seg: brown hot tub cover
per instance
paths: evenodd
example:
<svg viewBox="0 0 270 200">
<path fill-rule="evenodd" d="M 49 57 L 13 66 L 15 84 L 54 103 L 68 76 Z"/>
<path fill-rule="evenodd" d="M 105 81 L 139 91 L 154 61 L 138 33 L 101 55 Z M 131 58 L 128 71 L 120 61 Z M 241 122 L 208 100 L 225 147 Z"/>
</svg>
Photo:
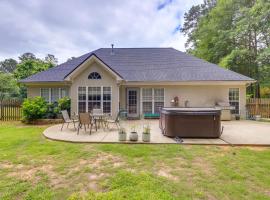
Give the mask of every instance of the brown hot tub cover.
<svg viewBox="0 0 270 200">
<path fill-rule="evenodd" d="M 192 138 L 216 138 L 220 137 L 221 133 L 221 124 L 220 120 L 221 110 L 217 108 L 172 108 L 166 107 L 161 109 L 160 123 L 160 127 L 164 135 L 169 137 Z"/>
</svg>

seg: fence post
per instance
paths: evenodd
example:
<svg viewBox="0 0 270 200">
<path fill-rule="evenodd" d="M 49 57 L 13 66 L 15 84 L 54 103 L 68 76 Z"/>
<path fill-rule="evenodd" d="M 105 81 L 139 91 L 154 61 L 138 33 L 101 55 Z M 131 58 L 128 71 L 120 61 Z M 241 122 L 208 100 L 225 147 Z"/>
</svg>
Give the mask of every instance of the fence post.
<svg viewBox="0 0 270 200">
<path fill-rule="evenodd" d="M 255 115 L 258 115 L 259 111 L 259 105 L 258 98 L 256 98 L 255 101 Z"/>
</svg>

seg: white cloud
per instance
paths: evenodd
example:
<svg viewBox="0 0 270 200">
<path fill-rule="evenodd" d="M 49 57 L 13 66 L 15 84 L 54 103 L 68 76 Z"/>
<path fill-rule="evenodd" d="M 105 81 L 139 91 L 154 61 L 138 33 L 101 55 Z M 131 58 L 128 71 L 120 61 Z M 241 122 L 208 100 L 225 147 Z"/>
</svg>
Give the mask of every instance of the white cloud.
<svg viewBox="0 0 270 200">
<path fill-rule="evenodd" d="M 54 54 L 61 63 L 71 56 L 78 56 L 101 47 L 110 47 L 110 43 L 114 43 L 116 47 L 166 47 L 171 46 L 177 49 L 184 51 L 185 37 L 178 32 L 174 33 L 175 28 L 183 23 L 183 15 L 191 6 L 202 2 L 202 0 L 174 0 L 168 1 L 154 0 L 140 1 L 136 0 L 122 1 L 123 0 L 99 1 L 78 0 L 74 1 L 59 0 L 53 2 L 45 0 L 22 0 L 14 1 L 2 0 L 0 3 L 0 59 L 11 57 L 15 57 L 25 52 L 32 52 L 38 55 L 44 55 L 50 53 Z M 158 11 L 158 6 L 166 1 L 166 5 Z"/>
</svg>

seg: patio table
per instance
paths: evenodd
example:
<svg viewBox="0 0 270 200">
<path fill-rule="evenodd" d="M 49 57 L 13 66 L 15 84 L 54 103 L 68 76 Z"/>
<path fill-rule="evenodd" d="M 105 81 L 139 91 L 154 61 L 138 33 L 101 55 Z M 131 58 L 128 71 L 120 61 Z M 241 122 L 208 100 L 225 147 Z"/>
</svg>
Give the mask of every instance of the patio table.
<svg viewBox="0 0 270 200">
<path fill-rule="evenodd" d="M 96 114 L 91 114 L 94 119 L 94 121 L 95 119 L 97 123 L 98 121 L 98 127 L 99 129 L 102 125 L 102 128 L 105 128 L 105 118 L 107 115 L 103 113 L 94 113 Z"/>
<path fill-rule="evenodd" d="M 98 129 L 99 127 L 100 129 L 101 125 L 104 130 L 106 126 L 105 125 L 105 119 L 108 115 L 104 113 L 94 113 L 96 114 L 89 113 L 97 123 L 98 128 L 97 126 Z M 74 113 L 74 118 L 78 119 L 78 116 L 80 116 L 76 113 Z"/>
</svg>

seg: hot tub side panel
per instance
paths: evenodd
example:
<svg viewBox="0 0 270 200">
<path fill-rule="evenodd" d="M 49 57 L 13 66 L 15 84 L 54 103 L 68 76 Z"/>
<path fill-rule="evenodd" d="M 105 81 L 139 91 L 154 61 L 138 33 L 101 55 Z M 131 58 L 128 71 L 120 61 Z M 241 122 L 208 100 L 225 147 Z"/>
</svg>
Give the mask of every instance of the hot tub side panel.
<svg viewBox="0 0 270 200">
<path fill-rule="evenodd" d="M 194 138 L 217 138 L 219 137 L 221 132 L 220 127 L 221 126 L 220 121 L 220 114 L 214 115 L 201 115 L 191 114 L 185 115 L 187 114 L 170 113 L 166 113 L 162 112 L 160 120 L 161 120 L 161 128 L 164 135 L 169 137 L 173 137 Z"/>
</svg>

